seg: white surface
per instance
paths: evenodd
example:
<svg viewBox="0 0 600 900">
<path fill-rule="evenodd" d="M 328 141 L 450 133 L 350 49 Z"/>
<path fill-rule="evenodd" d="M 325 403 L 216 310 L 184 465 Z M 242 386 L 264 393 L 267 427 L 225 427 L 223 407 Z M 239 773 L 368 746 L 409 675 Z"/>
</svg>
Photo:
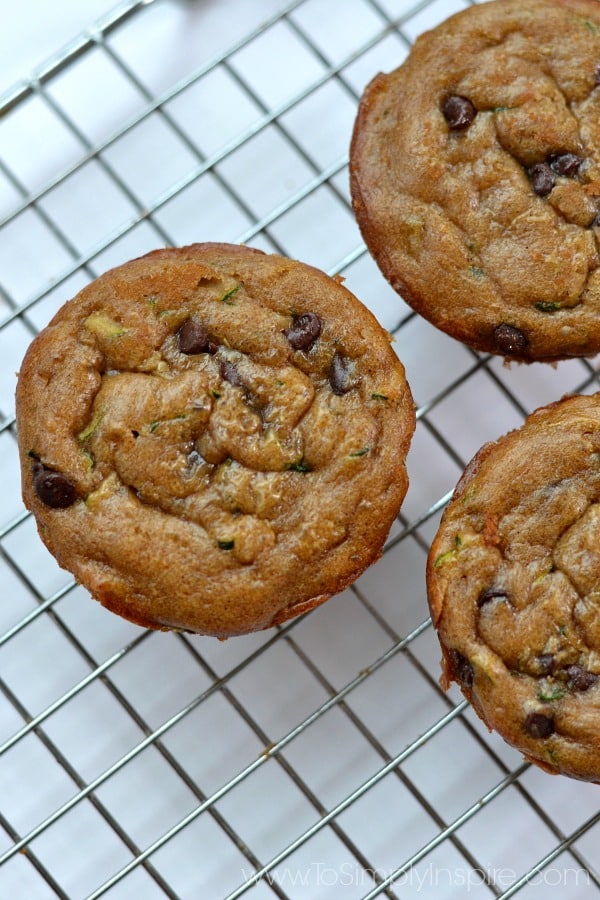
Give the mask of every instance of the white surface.
<svg viewBox="0 0 600 900">
<path fill-rule="evenodd" d="M 75 38 L 94 21 L 113 9 L 118 3 L 108 0 L 24 0 L 20 3 L 10 0 L 0 0 L 0 61 L 0 96 L 15 83 L 27 79 L 33 71 L 64 46 Z"/>
<path fill-rule="evenodd" d="M 349 590 L 286 629 L 229 641 L 146 633 L 101 609 L 59 569 L 38 540 L 31 518 L 11 525 L 22 514 L 13 430 L 0 433 L 0 706 L 0 741 L 15 742 L 0 755 L 0 813 L 21 838 L 55 815 L 57 820 L 26 844 L 68 898 L 85 897 L 133 861 L 123 835 L 150 853 L 151 872 L 137 865 L 107 894 L 112 898 L 162 898 L 161 877 L 180 898 L 217 900 L 251 878 L 253 868 L 283 854 L 272 876 L 290 898 L 363 898 L 380 878 L 404 866 L 395 890 L 398 897 L 490 897 L 463 848 L 502 890 L 559 843 L 551 823 L 568 836 L 598 810 L 599 789 L 529 770 L 480 812 L 478 800 L 521 766 L 519 756 L 465 711 L 420 746 L 419 739 L 450 709 L 438 688 L 439 648 L 430 628 L 410 642 L 407 654 L 392 649 L 427 618 L 424 583 L 425 553 L 439 516 L 435 515 L 396 545 Z M 331 271 L 362 245 L 347 202 L 346 154 L 358 93 L 374 72 L 401 62 L 407 48 L 368 0 L 306 0 L 287 24 L 281 21 L 200 80 L 146 117 L 149 96 L 169 95 L 177 83 L 285 5 L 281 0 L 159 0 L 112 36 L 108 44 L 131 70 L 133 79 L 103 50 L 96 49 L 48 84 L 46 91 L 0 121 L 0 155 L 19 183 L 0 175 L 0 217 L 26 202 L 19 191 L 41 192 L 38 200 L 0 229 L 0 317 L 42 298 L 0 330 L 0 423 L 12 416 L 15 373 L 33 331 L 97 272 L 167 241 L 238 240 L 247 233 L 255 246 L 274 247 Z M 410 489 L 402 512 L 410 523 L 453 488 L 463 465 L 478 447 L 521 421 L 512 397 L 528 410 L 582 384 L 589 372 L 581 362 L 507 369 L 496 361 L 454 386 L 476 363 L 473 354 L 414 316 L 397 331 L 396 347 L 405 364 L 417 405 L 434 403 L 418 425 L 409 459 Z M 0 0 L 2 78 L 7 86 L 26 74 L 113 4 L 39 0 L 21 4 Z M 365 253 L 343 269 L 348 285 L 390 329 L 408 313 Z M 580 875 L 581 861 L 565 853 L 518 896 L 589 900 L 599 892 Z M 48 898 L 56 895 L 24 854 L 18 852 L 0 870 L 0 898 Z M 411 36 L 448 14 L 451 5 L 435 0 L 405 26 Z M 583 858 L 597 865 L 598 825 L 575 843 Z M 473 812 L 453 840 L 438 836 L 467 810 Z M 411 0 L 381 0 L 382 10 L 405 16 Z M 52 611 L 25 623 L 25 617 L 55 595 Z M 275 896 L 264 881 L 247 895 L 262 900 Z M 63 809 L 93 782 L 95 802 L 84 798 Z M 282 740 L 280 757 L 267 759 L 265 748 Z M 14 842 L 0 826 L 0 856 Z M 40 733 L 27 732 L 28 716 L 40 716 Z M 329 165 L 337 172 L 330 182 L 314 186 Z M 354 52 L 357 56 L 338 76 L 331 71 Z M 398 753 L 403 765 L 391 773 L 385 766 Z M 203 797 L 214 798 L 209 810 L 198 814 Z M 199 177 L 204 156 L 216 164 Z M 255 226 L 262 216 L 271 222 L 265 232 Z"/>
</svg>

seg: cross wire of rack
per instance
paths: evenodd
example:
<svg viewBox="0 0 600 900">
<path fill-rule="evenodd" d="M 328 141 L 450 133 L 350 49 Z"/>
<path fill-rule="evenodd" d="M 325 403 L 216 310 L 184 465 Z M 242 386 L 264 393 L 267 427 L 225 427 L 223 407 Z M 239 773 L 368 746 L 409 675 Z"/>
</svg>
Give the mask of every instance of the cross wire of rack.
<svg viewBox="0 0 600 900">
<path fill-rule="evenodd" d="M 549 889 L 574 900 L 598 896 L 599 788 L 540 772 L 484 728 L 457 692 L 439 689 L 439 651 L 427 613 L 423 565 L 442 510 L 467 461 L 483 443 L 520 424 L 527 412 L 570 391 L 593 392 L 598 388 L 593 361 L 509 367 L 455 343 L 413 314 L 381 277 L 363 245 L 348 202 L 348 145 L 359 96 L 370 77 L 401 64 L 417 34 L 467 4 L 469 0 L 263 0 L 252 4 L 239 0 L 136 0 L 123 4 L 0 99 L 0 655 L 0 897 L 212 898 L 418 897 L 546 897 Z M 417 428 L 408 462 L 411 486 L 381 560 L 340 596 L 286 626 L 225 642 L 186 634 L 147 633 L 102 609 L 50 559 L 20 498 L 13 397 L 16 372 L 27 345 L 62 303 L 103 270 L 151 249 L 199 240 L 242 242 L 304 260 L 344 279 L 393 334 L 417 403 Z"/>
</svg>

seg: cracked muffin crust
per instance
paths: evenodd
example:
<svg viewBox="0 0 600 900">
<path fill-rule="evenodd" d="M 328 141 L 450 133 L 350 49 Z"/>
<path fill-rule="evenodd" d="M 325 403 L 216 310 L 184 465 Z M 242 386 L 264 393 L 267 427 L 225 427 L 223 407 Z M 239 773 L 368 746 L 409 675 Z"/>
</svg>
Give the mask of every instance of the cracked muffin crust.
<svg viewBox="0 0 600 900">
<path fill-rule="evenodd" d="M 418 38 L 407 60 L 394 72 L 377 75 L 367 87 L 360 102 L 350 151 L 350 177 L 354 211 L 368 249 L 395 290 L 419 313 L 437 327 L 474 348 L 521 361 L 557 359 L 595 354 L 600 348 L 600 24 L 600 4 L 595 0 L 497 0 L 467 8 Z"/>
<path fill-rule="evenodd" d="M 548 771 L 600 783 L 600 395 L 569 397 L 534 412 L 521 428 L 482 448 L 466 469 L 445 512 L 428 558 L 427 583 L 430 609 L 442 648 L 442 687 L 455 680 L 482 720 L 533 762 Z"/>
<path fill-rule="evenodd" d="M 405 458 L 415 425 L 414 408 L 402 367 L 390 345 L 390 337 L 371 314 L 340 282 L 304 264 L 241 246 L 198 244 L 183 248 L 156 251 L 106 273 L 68 302 L 33 342 L 22 365 L 17 388 L 17 417 L 24 501 L 35 516 L 42 539 L 60 563 L 106 607 L 145 627 L 183 629 L 222 637 L 266 628 L 307 610 L 345 588 L 378 556 L 407 489 Z"/>
</svg>

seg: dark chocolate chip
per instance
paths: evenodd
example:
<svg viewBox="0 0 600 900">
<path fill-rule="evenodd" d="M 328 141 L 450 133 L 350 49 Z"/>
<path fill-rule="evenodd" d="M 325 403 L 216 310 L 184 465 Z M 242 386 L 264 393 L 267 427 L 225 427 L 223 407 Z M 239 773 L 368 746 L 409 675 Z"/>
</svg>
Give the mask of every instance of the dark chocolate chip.
<svg viewBox="0 0 600 900">
<path fill-rule="evenodd" d="M 329 373 L 329 383 L 333 393 L 340 396 L 348 392 L 352 388 L 351 369 L 351 363 L 349 359 L 336 352 L 333 357 Z"/>
<path fill-rule="evenodd" d="M 139 436 L 139 431 L 132 429 L 131 432 L 132 435 L 136 440 Z"/>
<path fill-rule="evenodd" d="M 179 351 L 187 355 L 192 355 L 207 352 L 213 354 L 217 351 L 217 346 L 210 340 L 208 332 L 203 324 L 190 318 L 185 320 L 176 333 Z"/>
<path fill-rule="evenodd" d="M 481 607 L 495 599 L 508 599 L 508 593 L 504 590 L 497 588 L 488 588 L 479 595 L 477 602 L 478 607 Z"/>
<path fill-rule="evenodd" d="M 217 543 L 218 547 L 223 550 L 233 550 L 235 543 L 233 539 L 225 539 L 223 540 L 218 540 Z"/>
<path fill-rule="evenodd" d="M 544 739 L 553 734 L 555 729 L 553 718 L 545 714 L 536 712 L 532 712 L 526 717 L 525 724 L 525 729 L 530 736 L 537 739 Z"/>
<path fill-rule="evenodd" d="M 548 196 L 551 192 L 554 186 L 556 178 L 555 173 L 549 164 L 544 162 L 534 165 L 528 170 L 528 174 L 532 188 L 535 194 L 543 198 Z"/>
<path fill-rule="evenodd" d="M 599 65 L 596 70 L 595 75 L 595 85 L 600 85 L 600 65 Z"/>
<path fill-rule="evenodd" d="M 543 675 L 550 675 L 554 672 L 556 660 L 552 654 L 546 653 L 548 654 L 542 654 L 536 658 L 535 662 L 536 662 L 539 673 Z"/>
<path fill-rule="evenodd" d="M 67 476 L 62 473 L 46 468 L 42 463 L 36 463 L 33 468 L 33 486 L 38 497 L 46 506 L 56 509 L 64 509 L 73 505 L 78 498 L 76 489 Z"/>
<path fill-rule="evenodd" d="M 556 155 L 550 158 L 550 164 L 553 171 L 562 176 L 569 177 L 575 177 L 584 161 L 583 158 L 573 153 L 565 153 L 567 154 Z"/>
<path fill-rule="evenodd" d="M 454 675 L 460 684 L 466 687 L 471 687 L 474 680 L 474 671 L 472 665 L 466 657 L 458 651 L 453 649 L 448 651 L 454 672 Z"/>
<path fill-rule="evenodd" d="M 472 123 L 476 116 L 477 111 L 473 104 L 468 98 L 458 95 L 451 95 L 446 98 L 442 105 L 442 112 L 450 129 L 453 130 L 463 130 L 469 127 Z"/>
<path fill-rule="evenodd" d="M 220 366 L 220 372 L 221 378 L 230 384 L 235 387 L 245 387 L 245 386 L 240 376 L 237 368 L 233 363 L 228 360 L 222 360 Z"/>
<path fill-rule="evenodd" d="M 502 322 L 494 330 L 494 339 L 497 347 L 500 352 L 507 355 L 514 354 L 520 354 L 524 352 L 528 345 L 528 341 L 525 335 L 520 330 L 515 327 Z"/>
<path fill-rule="evenodd" d="M 569 677 L 568 686 L 570 690 L 579 691 L 587 691 L 597 680 L 598 676 L 579 665 L 569 665 L 566 670 Z"/>
<path fill-rule="evenodd" d="M 294 317 L 291 327 L 287 329 L 283 332 L 293 349 L 306 351 L 311 348 L 321 333 L 321 321 L 316 314 L 309 312 Z"/>
</svg>

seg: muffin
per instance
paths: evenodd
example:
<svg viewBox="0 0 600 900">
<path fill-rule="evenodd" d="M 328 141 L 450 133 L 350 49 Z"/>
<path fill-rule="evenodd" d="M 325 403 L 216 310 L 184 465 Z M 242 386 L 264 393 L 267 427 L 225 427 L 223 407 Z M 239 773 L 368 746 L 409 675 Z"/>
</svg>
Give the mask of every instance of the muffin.
<svg viewBox="0 0 600 900">
<path fill-rule="evenodd" d="M 444 514 L 427 561 L 427 586 L 432 619 L 442 647 L 442 686 L 457 682 L 481 719 L 534 763 L 548 771 L 600 783 L 600 395 L 568 397 L 534 412 L 521 428 L 482 448 L 467 468 Z"/>
<path fill-rule="evenodd" d="M 497 0 L 469 7 L 418 38 L 404 64 L 390 74 L 378 74 L 367 87 L 360 102 L 351 144 L 350 171 L 353 207 L 363 238 L 385 277 L 410 306 L 438 328 L 475 349 L 522 361 L 551 360 L 595 354 L 600 348 L 600 4 L 595 0 Z"/>
<path fill-rule="evenodd" d="M 402 366 L 377 320 L 340 282 L 307 265 L 241 246 L 209 243 L 155 251 L 107 272 L 66 303 L 31 345 L 22 364 L 17 387 L 17 419 L 24 503 L 34 514 L 41 537 L 58 561 L 107 608 L 147 628 L 185 630 L 223 638 L 266 628 L 304 612 L 346 588 L 379 555 L 407 489 L 405 459 L 415 424 L 414 407 Z"/>
</svg>

